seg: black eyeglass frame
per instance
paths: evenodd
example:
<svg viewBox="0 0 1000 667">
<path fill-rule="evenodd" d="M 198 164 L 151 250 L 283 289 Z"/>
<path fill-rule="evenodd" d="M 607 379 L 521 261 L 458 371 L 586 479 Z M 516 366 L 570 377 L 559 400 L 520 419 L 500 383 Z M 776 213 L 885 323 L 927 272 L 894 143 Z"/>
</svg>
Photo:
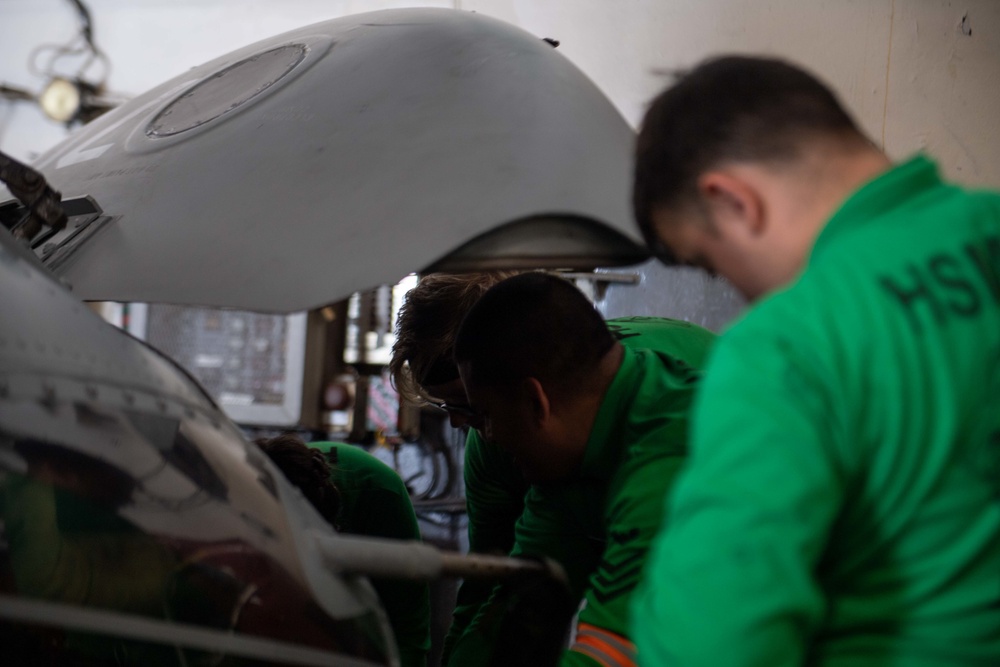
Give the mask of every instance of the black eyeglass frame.
<svg viewBox="0 0 1000 667">
<path fill-rule="evenodd" d="M 476 418 L 480 417 L 480 414 L 470 406 L 460 405 L 453 405 L 443 401 L 429 401 L 428 404 L 447 413 L 451 413 L 468 418 Z"/>
</svg>

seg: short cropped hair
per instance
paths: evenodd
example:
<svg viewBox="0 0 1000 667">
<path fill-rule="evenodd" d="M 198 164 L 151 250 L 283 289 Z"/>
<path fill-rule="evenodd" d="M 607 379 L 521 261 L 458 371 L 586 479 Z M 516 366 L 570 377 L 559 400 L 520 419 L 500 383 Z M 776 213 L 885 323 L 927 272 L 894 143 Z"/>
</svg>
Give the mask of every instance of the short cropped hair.
<svg viewBox="0 0 1000 667">
<path fill-rule="evenodd" d="M 514 270 L 465 274 L 430 274 L 422 277 L 418 284 L 407 293 L 398 315 L 395 333 L 396 338 L 389 367 L 393 384 L 402 397 L 416 404 L 428 402 L 433 398 L 424 389 L 425 384 L 440 384 L 459 377 L 452 358 L 455 337 L 462 320 L 470 309 L 489 288 L 505 279 L 517 274 Z"/>
<path fill-rule="evenodd" d="M 539 380 L 547 390 L 572 396 L 589 388 L 591 379 L 603 357 L 614 344 L 614 339 L 600 314 L 576 287 L 562 278 L 542 273 L 528 273 L 505 280 L 489 290 L 468 313 L 459 331 L 455 345 L 455 359 L 458 364 L 470 364 L 473 381 L 484 386 L 503 388 L 529 377 Z"/>
<path fill-rule="evenodd" d="M 340 493 L 331 480 L 331 468 L 322 451 L 308 446 L 299 438 L 292 434 L 284 434 L 273 438 L 259 438 L 254 441 L 281 471 L 291 483 L 297 487 L 326 521 L 339 530 L 338 518 L 340 507 Z"/>
<path fill-rule="evenodd" d="M 655 249 L 658 244 L 651 220 L 653 210 L 695 201 L 697 178 L 708 169 L 727 161 L 784 162 L 800 157 L 809 140 L 828 138 L 859 145 L 871 145 L 830 89 L 809 73 L 784 61 L 760 57 L 727 56 L 708 60 L 686 73 L 681 73 L 674 84 L 659 95 L 650 105 L 638 135 L 634 176 L 633 203 L 635 217 L 648 243 Z"/>
</svg>

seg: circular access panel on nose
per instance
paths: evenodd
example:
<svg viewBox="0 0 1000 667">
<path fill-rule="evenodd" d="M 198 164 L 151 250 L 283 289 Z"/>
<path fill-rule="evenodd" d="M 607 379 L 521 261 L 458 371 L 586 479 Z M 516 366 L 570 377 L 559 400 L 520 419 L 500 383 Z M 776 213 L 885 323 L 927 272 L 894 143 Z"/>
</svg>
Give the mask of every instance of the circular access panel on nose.
<svg viewBox="0 0 1000 667">
<path fill-rule="evenodd" d="M 204 125 L 242 107 L 252 101 L 290 73 L 305 59 L 306 46 L 302 44 L 289 44 L 249 57 L 215 73 L 180 95 L 155 116 L 147 127 L 145 135 L 152 138 L 170 137 Z"/>
</svg>

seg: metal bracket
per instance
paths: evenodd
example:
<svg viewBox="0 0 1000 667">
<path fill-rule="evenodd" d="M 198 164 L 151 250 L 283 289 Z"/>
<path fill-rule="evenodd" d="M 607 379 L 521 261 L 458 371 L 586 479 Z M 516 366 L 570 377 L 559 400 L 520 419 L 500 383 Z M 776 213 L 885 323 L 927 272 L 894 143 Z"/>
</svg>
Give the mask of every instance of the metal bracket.
<svg viewBox="0 0 1000 667">
<path fill-rule="evenodd" d="M 593 304 L 603 300 L 607 289 L 610 284 L 626 284 L 637 285 L 640 281 L 640 276 L 636 273 L 610 272 L 552 272 L 557 276 L 571 281 L 585 294 Z"/>
<path fill-rule="evenodd" d="M 16 238 L 30 238 L 46 226 L 59 230 L 66 226 L 67 216 L 60 204 L 61 196 L 59 192 L 51 188 L 40 172 L 0 152 L 0 182 L 4 183 L 17 200 L 21 202 L 26 209 L 26 214 L 12 230 Z"/>
<path fill-rule="evenodd" d="M 66 264 L 72 254 L 77 251 L 82 244 L 105 225 L 116 218 L 102 215 L 103 211 L 92 197 L 86 196 L 63 200 L 62 207 L 68 220 L 62 230 L 46 229 L 36 232 L 29 242 L 36 255 L 49 270 L 55 272 Z M 18 228 L 14 228 L 15 235 Z"/>
</svg>

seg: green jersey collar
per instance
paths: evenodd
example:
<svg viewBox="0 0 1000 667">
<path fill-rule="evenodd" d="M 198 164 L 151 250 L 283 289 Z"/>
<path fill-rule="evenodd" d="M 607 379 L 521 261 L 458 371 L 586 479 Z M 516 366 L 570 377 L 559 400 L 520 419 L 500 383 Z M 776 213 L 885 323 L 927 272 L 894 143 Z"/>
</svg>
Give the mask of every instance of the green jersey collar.
<svg viewBox="0 0 1000 667">
<path fill-rule="evenodd" d="M 641 366 L 634 351 L 622 345 L 623 351 L 622 362 L 612 382 L 607 389 L 588 439 L 581 469 L 582 476 L 590 478 L 609 478 L 617 469 L 622 450 L 616 445 L 621 439 L 622 433 L 625 428 L 633 396 L 641 381 Z"/>
<path fill-rule="evenodd" d="M 923 155 L 917 155 L 909 160 L 885 172 L 867 183 L 851 195 L 840 207 L 829 220 L 815 242 L 811 258 L 815 258 L 827 245 L 843 231 L 864 224 L 872 218 L 881 216 L 911 199 L 915 194 L 938 186 L 942 183 L 935 163 Z"/>
</svg>

